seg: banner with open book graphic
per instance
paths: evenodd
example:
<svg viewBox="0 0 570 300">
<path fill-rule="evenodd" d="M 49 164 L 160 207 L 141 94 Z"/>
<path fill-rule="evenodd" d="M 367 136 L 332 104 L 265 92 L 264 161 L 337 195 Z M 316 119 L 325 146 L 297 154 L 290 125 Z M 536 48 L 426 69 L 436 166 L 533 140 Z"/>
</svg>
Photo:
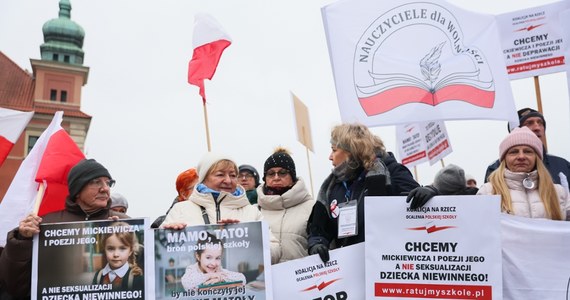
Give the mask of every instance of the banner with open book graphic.
<svg viewBox="0 0 570 300">
<path fill-rule="evenodd" d="M 474 13 L 459 8 L 444 1 L 413 1 L 399 0 L 393 1 L 351 0 L 335 2 L 322 8 L 322 12 L 340 110 L 343 122 L 359 121 L 369 126 L 391 125 L 432 120 L 475 119 L 518 120 L 499 40 L 499 36 L 494 16 Z"/>
<path fill-rule="evenodd" d="M 144 229 L 148 227 L 147 219 L 130 219 L 117 221 L 94 221 L 46 224 L 41 224 L 39 235 L 34 235 L 32 277 L 32 286 L 31 299 L 71 299 L 75 300 L 102 299 L 143 299 L 152 292 L 152 286 L 146 282 L 151 282 L 146 272 L 152 258 L 145 256 L 144 247 L 145 243 L 152 240 L 145 236 L 151 232 Z"/>
</svg>

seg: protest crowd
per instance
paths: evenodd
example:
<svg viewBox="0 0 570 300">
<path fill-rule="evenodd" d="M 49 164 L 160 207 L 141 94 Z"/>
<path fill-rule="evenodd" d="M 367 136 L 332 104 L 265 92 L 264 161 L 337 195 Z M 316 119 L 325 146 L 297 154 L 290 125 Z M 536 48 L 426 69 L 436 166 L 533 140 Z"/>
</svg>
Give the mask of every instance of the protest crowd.
<svg viewBox="0 0 570 300">
<path fill-rule="evenodd" d="M 182 172 L 172 180 L 172 195 L 163 195 L 162 210 L 151 216 L 132 216 L 128 212 L 141 203 L 112 190 L 116 181 L 129 179 L 114 177 L 104 165 L 92 158 L 78 157 L 66 170 L 66 195 L 60 208 L 43 213 L 40 201 L 19 220 L 17 225 L 5 232 L 5 245 L 0 245 L 0 300 L 47 299 L 64 289 L 93 293 L 98 289 L 114 299 L 155 299 L 147 291 L 145 279 L 152 276 L 162 286 L 155 291 L 170 299 L 200 296 L 216 297 L 253 291 L 261 293 L 265 288 L 265 276 L 270 268 L 309 257 L 317 258 L 320 266 L 331 267 L 337 264 L 331 251 L 366 244 L 370 236 L 365 200 L 382 201 L 398 197 L 409 212 L 429 211 L 430 204 L 447 196 L 496 197 L 500 203 L 500 214 L 532 219 L 564 222 L 570 220 L 570 161 L 547 151 L 546 139 L 546 116 L 531 107 L 509 112 L 518 117 L 518 126 L 509 125 L 500 144 L 492 146 L 497 152 L 496 161 L 477 170 L 463 170 L 461 161 L 443 166 L 426 186 L 418 182 L 404 161 L 398 161 L 392 149 L 387 149 L 382 138 L 362 122 L 346 122 L 332 127 L 329 133 L 331 170 L 313 195 L 308 179 L 299 176 L 292 152 L 281 144 L 270 153 L 258 153 L 267 159 L 258 167 L 248 161 L 237 161 L 232 157 L 240 150 L 205 151 L 195 165 L 180 166 Z M 405 242 L 406 251 L 439 253 L 438 260 L 469 259 L 479 262 L 480 257 L 443 255 L 444 252 L 454 252 L 459 243 L 451 241 Z M 381 83 L 376 86 L 361 83 L 358 87 L 359 99 L 368 114 L 382 113 L 395 108 L 369 104 L 365 96 L 375 91 L 380 99 L 386 74 L 377 74 L 367 69 L 365 73 Z M 64 286 L 48 290 L 38 287 L 38 278 L 43 275 L 49 283 L 57 280 L 84 281 L 84 286 Z M 386 22 L 404 22 L 422 18 L 424 12 L 412 10 L 390 17 Z M 449 273 L 430 274 L 461 276 L 462 281 L 487 282 L 486 274 Z M 381 273 L 388 278 L 417 280 L 420 273 L 400 271 Z M 199 87 L 202 98 L 206 103 L 203 80 L 213 77 L 214 68 L 209 77 L 195 78 L 189 73 L 188 82 Z M 58 253 L 69 256 L 67 265 L 59 266 L 54 262 L 46 262 L 45 257 Z M 406 229 L 430 233 L 455 227 L 430 225 Z M 441 55 L 442 43 L 422 60 L 422 68 L 439 64 L 425 61 Z M 101 231 L 95 238 L 67 239 L 73 233 Z M 247 253 L 247 247 L 257 237 L 264 242 L 260 251 Z M 162 262 L 160 266 L 149 270 L 146 252 L 154 248 L 152 259 Z M 60 245 L 82 243 L 81 252 L 58 250 Z M 384 28 L 381 23 L 369 35 L 382 40 L 379 30 L 390 30 L 397 23 Z M 305 290 L 323 289 L 334 281 L 325 282 L 321 280 Z M 71 274 L 83 274 L 85 278 L 66 278 L 60 268 Z M 230 264 L 226 260 L 247 255 L 249 259 Z M 312 272 L 315 266 L 299 269 L 298 273 L 324 274 Z M 484 174 L 484 181 L 478 183 L 471 174 Z M 231 227 L 250 223 L 263 224 L 258 227 Z M 482 66 L 475 74 L 470 77 L 486 76 Z M 442 265 L 432 263 L 417 268 L 438 268 Z M 432 102 L 439 91 L 434 88 L 429 92 Z M 479 91 L 480 98 L 489 97 L 489 90 Z M 468 50 L 477 60 L 481 57 L 475 50 Z M 185 256 L 171 255 L 177 251 L 191 253 Z M 338 292 L 335 299 L 347 299 L 346 295 Z M 53 225 L 57 227 L 46 232 L 43 225 Z M 65 227 L 70 223 L 81 223 L 80 227 Z M 413 264 L 402 263 L 402 268 L 413 268 Z M 363 46 L 358 51 L 375 52 Z M 202 231 L 192 231 L 192 228 L 210 228 Z M 54 246 L 40 253 L 46 245 Z M 44 261 L 37 266 L 40 254 Z M 234 236 L 251 238 L 238 240 Z M 42 193 L 44 181 L 38 189 Z"/>
<path fill-rule="evenodd" d="M 501 211 L 505 213 L 531 218 L 566 220 L 570 209 L 567 187 L 554 182 L 549 167 L 570 178 L 570 162 L 556 156 L 556 165 L 544 163 L 546 150 L 538 136 L 521 122 L 521 127 L 511 131 L 498 146 L 499 167 L 486 178 L 487 182 L 478 189 L 468 186 L 464 170 L 459 166 L 450 164 L 437 173 L 432 185 L 420 186 L 406 167 L 396 161 L 392 153 L 385 149 L 381 139 L 370 132 L 367 127 L 359 124 L 342 124 L 333 128 L 331 134 L 331 153 L 329 157 L 333 166 L 331 174 L 326 178 L 314 200 L 301 178 L 296 175 L 295 162 L 285 147 L 279 147 L 266 160 L 261 178 L 264 182 L 257 185 L 257 203 L 251 204 L 244 189 L 237 181 L 251 173 L 240 173 L 236 162 L 229 156 L 212 152 L 206 153 L 197 166 L 181 173 L 176 182 L 177 196 L 164 218 L 153 226 L 168 229 L 180 230 L 195 224 L 226 224 L 264 220 L 269 223 L 271 231 L 271 263 L 280 263 L 317 253 L 324 263 L 329 260 L 329 250 L 364 242 L 364 196 L 406 196 L 412 208 L 421 207 L 436 195 L 496 194 L 501 196 Z M 112 210 L 119 203 L 125 210 L 129 205 L 123 195 L 110 193 L 115 181 L 106 168 L 93 159 L 84 159 L 75 165 L 68 174 L 69 191 L 64 210 L 51 213 L 40 217 L 32 213 L 23 219 L 18 227 L 8 233 L 7 242 L 0 255 L 0 283 L 5 299 L 11 295 L 16 299 L 30 297 L 32 248 L 32 236 L 40 232 L 39 224 L 45 223 L 111 219 L 116 220 L 128 218 L 125 214 Z M 356 206 L 354 212 L 357 222 L 354 232 L 338 233 L 339 217 L 349 205 Z M 534 110 L 532 118 L 541 120 L 537 134 L 544 134 L 544 116 Z M 114 282 L 99 273 L 97 282 Z M 248 165 L 247 169 L 257 174 L 255 168 Z"/>
</svg>

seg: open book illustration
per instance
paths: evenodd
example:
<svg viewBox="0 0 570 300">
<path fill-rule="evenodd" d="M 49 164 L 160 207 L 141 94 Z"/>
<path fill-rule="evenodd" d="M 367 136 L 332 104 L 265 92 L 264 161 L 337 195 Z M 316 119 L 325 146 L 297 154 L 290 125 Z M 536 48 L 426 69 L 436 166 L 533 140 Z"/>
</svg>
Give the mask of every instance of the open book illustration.
<svg viewBox="0 0 570 300">
<path fill-rule="evenodd" d="M 479 80 L 480 71 L 477 67 L 473 68 L 473 64 L 466 66 L 469 70 L 452 72 L 439 80 L 439 76 L 442 70 L 442 66 L 439 61 L 445 41 L 432 48 L 420 61 L 419 65 L 423 78 L 419 78 L 409 74 L 401 73 L 378 73 L 368 72 L 376 84 L 369 86 L 357 86 L 357 92 L 361 103 L 366 111 L 366 106 L 370 106 L 373 101 L 376 114 L 388 111 L 402 105 L 410 103 L 422 103 L 435 106 L 443 102 L 452 100 L 463 101 L 479 106 L 489 108 L 493 106 L 495 93 L 493 81 Z"/>
</svg>

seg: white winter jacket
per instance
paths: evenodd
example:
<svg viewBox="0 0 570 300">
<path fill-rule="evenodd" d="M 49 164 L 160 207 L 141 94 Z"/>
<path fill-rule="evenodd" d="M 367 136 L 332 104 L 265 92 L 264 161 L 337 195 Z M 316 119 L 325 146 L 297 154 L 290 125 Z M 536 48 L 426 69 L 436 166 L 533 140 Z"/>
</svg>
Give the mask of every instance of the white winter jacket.
<svg viewBox="0 0 570 300">
<path fill-rule="evenodd" d="M 206 224 L 205 223 L 200 206 L 204 207 L 206 211 L 211 225 L 222 219 L 235 219 L 242 222 L 259 221 L 263 221 L 263 216 L 257 207 L 251 205 L 244 191 L 239 197 L 226 192 L 220 192 L 216 203 L 211 193 L 201 193 L 195 188 L 188 201 L 179 202 L 175 204 L 166 216 L 160 228 L 167 224 L 176 223 L 184 223 L 189 226 Z M 279 242 L 271 233 L 270 242 L 271 260 L 274 264 L 281 255 L 280 250 Z M 238 185 L 238 189 L 244 189 Z"/>
<path fill-rule="evenodd" d="M 293 187 L 282 195 L 265 195 L 263 191 L 263 185 L 257 187 L 258 200 L 258 204 L 265 219 L 269 224 L 271 230 L 274 236 L 280 241 L 281 249 L 281 256 L 278 261 L 280 263 L 295 259 L 304 257 L 308 255 L 307 244 L 307 222 L 315 203 L 304 182 L 300 177 Z"/>
<path fill-rule="evenodd" d="M 538 190 L 538 175 L 536 170 L 529 173 L 512 172 L 506 169 L 504 174 L 507 186 L 508 186 L 512 200 L 513 211 L 512 214 L 519 216 L 533 218 L 547 218 L 545 211 L 545 208 L 540 198 Z M 554 184 L 558 197 L 563 217 L 564 219 L 567 213 L 570 209 L 569 205 L 570 203 L 567 191 L 560 184 Z M 493 189 L 491 182 L 486 182 L 479 190 L 477 194 L 480 195 L 492 195 Z M 528 176 L 534 183 L 534 187 L 531 189 L 526 189 L 521 182 Z"/>
</svg>

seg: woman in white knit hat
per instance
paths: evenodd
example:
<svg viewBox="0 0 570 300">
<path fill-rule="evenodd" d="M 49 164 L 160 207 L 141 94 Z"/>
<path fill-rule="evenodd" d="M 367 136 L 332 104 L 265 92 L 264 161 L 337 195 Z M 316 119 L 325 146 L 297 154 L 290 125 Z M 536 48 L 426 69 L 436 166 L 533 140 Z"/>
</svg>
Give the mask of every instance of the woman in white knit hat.
<svg viewBox="0 0 570 300">
<path fill-rule="evenodd" d="M 554 184 L 552 178 L 542 162 L 543 156 L 543 145 L 539 138 L 527 127 L 514 129 L 501 143 L 499 147 L 500 166 L 489 177 L 489 181 L 480 188 L 478 195 L 501 195 L 501 210 L 506 213 L 531 218 L 543 218 L 555 220 L 566 220 L 570 204 L 567 191 L 560 184 Z"/>
<path fill-rule="evenodd" d="M 264 218 L 258 208 L 251 205 L 242 186 L 238 184 L 238 166 L 230 157 L 217 153 L 209 152 L 202 158 L 197 166 L 198 182 L 188 200 L 176 203 L 168 213 L 160 227 L 167 229 L 182 229 L 187 226 L 209 224 L 226 224 L 242 222 L 260 221 Z M 279 241 L 271 235 L 271 249 L 272 264 L 281 256 Z"/>
</svg>

